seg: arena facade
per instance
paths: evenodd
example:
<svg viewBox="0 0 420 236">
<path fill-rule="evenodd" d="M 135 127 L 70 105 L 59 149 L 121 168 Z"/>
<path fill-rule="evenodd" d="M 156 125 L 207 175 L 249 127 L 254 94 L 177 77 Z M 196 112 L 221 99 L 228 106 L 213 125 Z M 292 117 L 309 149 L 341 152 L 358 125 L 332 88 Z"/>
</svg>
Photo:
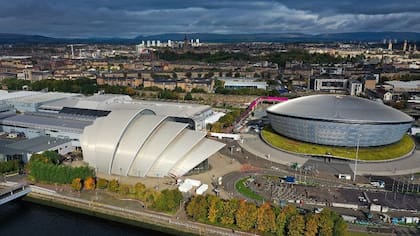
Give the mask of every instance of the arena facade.
<svg viewBox="0 0 420 236">
<path fill-rule="evenodd" d="M 399 141 L 410 128 L 413 122 L 413 118 L 391 107 L 385 105 L 381 103 L 358 97 L 342 95 L 313 95 L 293 99 L 272 106 L 267 109 L 267 113 L 272 127 L 278 134 L 297 140 L 317 144 L 334 146 L 355 147 L 355 146 L 366 147 L 379 146 L 391 144 Z"/>
</svg>

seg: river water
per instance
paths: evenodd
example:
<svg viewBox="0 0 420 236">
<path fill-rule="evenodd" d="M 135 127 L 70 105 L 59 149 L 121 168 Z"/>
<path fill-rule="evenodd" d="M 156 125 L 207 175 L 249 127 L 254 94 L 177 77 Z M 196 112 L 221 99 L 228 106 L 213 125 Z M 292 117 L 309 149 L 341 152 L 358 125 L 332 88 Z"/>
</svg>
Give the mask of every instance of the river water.
<svg viewBox="0 0 420 236">
<path fill-rule="evenodd" d="M 38 235 L 42 236 L 47 235 L 53 235 L 64 236 L 68 235 L 77 236 L 91 235 L 106 236 L 119 235 L 124 236 L 139 235 L 144 236 L 155 235 L 170 236 L 167 234 L 107 220 L 102 219 L 91 216 L 76 213 L 37 204 L 21 200 L 16 200 L 0 206 L 0 236 Z"/>
</svg>

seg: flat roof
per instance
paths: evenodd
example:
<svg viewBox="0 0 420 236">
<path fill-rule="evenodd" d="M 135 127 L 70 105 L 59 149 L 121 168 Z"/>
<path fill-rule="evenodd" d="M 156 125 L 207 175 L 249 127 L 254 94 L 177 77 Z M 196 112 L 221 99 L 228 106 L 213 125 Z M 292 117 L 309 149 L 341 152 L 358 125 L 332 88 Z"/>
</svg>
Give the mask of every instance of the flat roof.
<svg viewBox="0 0 420 236">
<path fill-rule="evenodd" d="M 9 144 L 5 146 L 7 148 L 16 150 L 21 152 L 34 153 L 48 150 L 49 149 L 65 143 L 71 142 L 71 140 L 69 139 L 60 139 L 47 136 L 40 136 L 38 137 L 24 140 Z"/>
<path fill-rule="evenodd" d="M 136 100 L 131 101 L 133 102 L 129 102 L 109 104 L 108 107 L 110 110 L 131 109 L 148 109 L 154 111 L 158 115 L 172 116 L 181 117 L 193 117 L 199 114 L 211 109 L 211 107 L 207 105 L 185 103 L 169 102 L 156 101 Z"/>
<path fill-rule="evenodd" d="M 27 96 L 14 98 L 9 100 L 11 102 L 24 103 L 28 103 L 35 104 L 48 102 L 50 101 L 54 101 L 70 97 L 79 96 L 81 94 L 69 93 L 49 92 L 48 93 L 44 93 L 36 94 L 31 96 Z"/>
<path fill-rule="evenodd" d="M 62 116 L 44 116 L 33 114 L 18 114 L 13 116 L 7 117 L 1 120 L 0 119 L 0 124 L 18 126 L 31 127 L 39 129 L 54 129 L 60 131 L 77 131 L 81 133 L 85 127 L 92 124 L 93 120 L 80 120 L 68 118 L 68 119 Z"/>
<path fill-rule="evenodd" d="M 1 91 L 3 91 L 0 94 L 0 100 L 4 100 L 15 99 L 15 98 L 31 96 L 35 95 L 40 94 L 40 92 L 28 91 L 23 91 L 9 92 L 5 90 L 0 90 Z"/>
</svg>

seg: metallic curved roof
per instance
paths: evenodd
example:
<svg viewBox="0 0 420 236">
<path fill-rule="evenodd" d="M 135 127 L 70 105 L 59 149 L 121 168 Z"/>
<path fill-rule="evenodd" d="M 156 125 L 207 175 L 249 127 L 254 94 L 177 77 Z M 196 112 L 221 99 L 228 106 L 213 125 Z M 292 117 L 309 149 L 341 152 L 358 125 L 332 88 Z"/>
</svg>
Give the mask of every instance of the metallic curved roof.
<svg viewBox="0 0 420 236">
<path fill-rule="evenodd" d="M 187 128 L 189 124 L 177 122 L 166 119 L 166 116 L 158 116 L 144 110 L 113 110 L 108 116 L 99 118 L 90 126 L 85 127 L 84 131 L 80 139 L 81 146 L 83 151 L 84 160 L 98 171 L 117 175 L 142 176 L 152 176 L 161 177 L 171 175 L 179 176 L 184 174 L 216 152 L 225 145 L 218 142 L 205 139 L 205 133 L 189 130 Z"/>
<path fill-rule="evenodd" d="M 271 114 L 285 116 L 309 119 L 318 120 L 343 122 L 348 123 L 368 123 L 372 124 L 379 123 L 408 123 L 413 122 L 413 118 L 400 111 L 386 105 L 362 98 L 352 96 L 340 95 L 314 95 L 297 98 L 271 106 L 266 111 Z"/>
</svg>

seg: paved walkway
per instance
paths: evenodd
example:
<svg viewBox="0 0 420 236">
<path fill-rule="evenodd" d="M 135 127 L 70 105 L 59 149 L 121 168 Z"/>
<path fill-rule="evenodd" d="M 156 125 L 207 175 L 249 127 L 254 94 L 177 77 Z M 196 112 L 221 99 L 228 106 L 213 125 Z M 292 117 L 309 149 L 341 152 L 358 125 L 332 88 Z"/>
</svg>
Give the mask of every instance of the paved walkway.
<svg viewBox="0 0 420 236">
<path fill-rule="evenodd" d="M 357 175 L 378 175 L 382 176 L 401 175 L 405 175 L 417 173 L 420 173 L 420 150 L 415 150 L 413 154 L 405 158 L 394 161 L 388 161 L 372 163 L 363 162 L 359 162 L 357 166 Z M 267 144 L 257 135 L 247 134 L 243 134 L 243 141 L 238 143 L 240 146 L 251 153 L 262 158 L 269 159 L 274 162 L 289 166 L 293 163 L 297 163 L 304 165 L 309 160 L 314 160 L 323 163 L 322 161 L 306 157 L 299 156 L 281 151 L 272 147 Z M 354 171 L 354 163 L 352 162 L 348 164 L 352 171 Z"/>
</svg>

